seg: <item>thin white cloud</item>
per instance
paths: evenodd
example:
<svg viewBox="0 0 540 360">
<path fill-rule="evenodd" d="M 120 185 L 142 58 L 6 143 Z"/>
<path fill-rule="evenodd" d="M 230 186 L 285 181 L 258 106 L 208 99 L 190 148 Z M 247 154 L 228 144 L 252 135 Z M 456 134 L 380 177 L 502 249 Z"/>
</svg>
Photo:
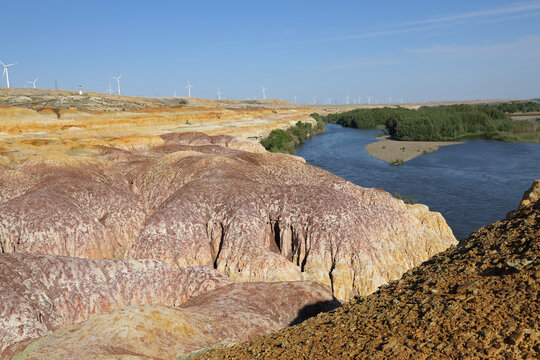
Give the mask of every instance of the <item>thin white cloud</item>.
<svg viewBox="0 0 540 360">
<path fill-rule="evenodd" d="M 399 63 L 396 60 L 388 58 L 359 58 L 355 59 L 349 59 L 332 65 L 327 68 L 333 70 L 344 70 L 373 67 L 393 65 Z"/>
<path fill-rule="evenodd" d="M 529 12 L 529 11 L 540 10 L 540 1 L 533 1 L 535 2 L 516 3 L 509 6 L 490 9 L 476 11 L 441 17 L 437 17 L 416 21 L 403 23 L 404 26 L 413 25 L 433 24 L 434 23 L 453 22 L 459 20 L 463 20 L 477 18 L 493 18 L 499 16 L 505 16 L 513 14 Z"/>
<path fill-rule="evenodd" d="M 437 17 L 398 24 L 391 29 L 349 35 L 320 40 L 316 41 L 319 43 L 351 40 L 399 34 L 422 31 L 451 26 L 456 24 L 474 20 L 478 23 L 489 23 L 507 21 L 534 16 L 540 16 L 540 1 L 533 1 L 535 2 L 516 3 L 510 6 L 489 9 L 470 12 L 447 16 Z"/>
<path fill-rule="evenodd" d="M 319 42 L 333 42 L 338 41 L 358 39 L 376 37 L 397 34 L 407 33 L 412 32 L 432 29 L 441 27 L 441 25 L 432 25 L 430 26 L 420 26 L 400 29 L 390 30 L 386 30 L 374 32 L 363 33 L 351 35 L 332 38 L 316 41 Z"/>
<path fill-rule="evenodd" d="M 497 18 L 489 19 L 485 19 L 478 22 L 479 24 L 493 23 L 521 19 L 531 17 L 540 16 L 540 11 L 535 11 L 537 12 L 531 12 L 514 15 L 506 16 Z"/>
<path fill-rule="evenodd" d="M 424 48 L 410 49 L 404 50 L 409 53 L 437 56 L 441 55 L 466 58 L 475 58 L 479 57 L 486 58 L 513 58 L 536 59 L 540 59 L 540 36 L 532 35 L 517 40 L 513 42 L 483 45 L 437 45 Z"/>
</svg>

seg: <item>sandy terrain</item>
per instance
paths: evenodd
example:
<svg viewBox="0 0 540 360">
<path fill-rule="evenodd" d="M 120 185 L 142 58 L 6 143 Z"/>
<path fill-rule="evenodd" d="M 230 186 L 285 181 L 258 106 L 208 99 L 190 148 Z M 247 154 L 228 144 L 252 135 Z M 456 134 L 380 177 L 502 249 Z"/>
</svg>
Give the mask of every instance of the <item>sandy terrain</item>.
<svg viewBox="0 0 540 360">
<path fill-rule="evenodd" d="M 511 116 L 512 119 L 516 121 L 534 121 L 540 119 L 540 113 L 532 113 L 528 114 L 516 114 Z"/>
<path fill-rule="evenodd" d="M 401 164 L 400 159 L 404 162 L 408 161 L 420 155 L 438 150 L 440 147 L 461 144 L 463 142 L 444 142 L 440 141 L 436 142 L 430 141 L 399 141 L 391 140 L 386 137 L 381 137 L 381 141 L 369 144 L 365 148 L 371 156 L 390 163 Z"/>
<path fill-rule="evenodd" d="M 258 152 L 265 151 L 258 142 L 272 130 L 278 128 L 286 128 L 299 121 L 316 122 L 309 115 L 314 112 L 312 108 L 295 106 L 282 101 L 273 100 L 257 101 L 218 101 L 190 98 L 184 106 L 171 106 L 170 102 L 179 102 L 180 98 L 165 99 L 118 97 L 108 95 L 84 96 L 52 92 L 29 94 L 27 89 L 11 89 L 17 91 L 0 91 L 0 121 L 0 164 L 19 163 L 33 157 L 51 157 L 69 158 L 75 156 L 90 156 L 98 146 L 110 146 L 127 149 L 144 146 L 160 146 L 164 141 L 158 136 L 168 133 L 201 131 L 211 135 L 229 134 L 253 144 L 253 151 Z M 104 107 L 107 111 L 89 110 Z"/>
</svg>

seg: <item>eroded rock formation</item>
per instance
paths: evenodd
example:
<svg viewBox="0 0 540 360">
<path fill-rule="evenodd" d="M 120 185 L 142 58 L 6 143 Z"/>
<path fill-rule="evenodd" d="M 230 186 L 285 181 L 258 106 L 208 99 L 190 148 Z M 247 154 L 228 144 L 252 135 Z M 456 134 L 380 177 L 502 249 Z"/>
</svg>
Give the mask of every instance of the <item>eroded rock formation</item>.
<svg viewBox="0 0 540 360">
<path fill-rule="evenodd" d="M 0 354 L 9 346 L 43 336 L 60 327 L 87 319 L 91 314 L 101 314 L 122 308 L 129 305 L 158 304 L 169 306 L 178 306 L 192 297 L 231 283 L 231 280 L 212 269 L 203 267 L 187 268 L 172 268 L 153 260 L 92 260 L 48 255 L 14 254 L 0 254 Z M 15 348 L 20 350 L 21 343 Z"/>
<path fill-rule="evenodd" d="M 19 355 L 19 359 L 59 359 L 78 358 L 85 359 L 108 358 L 174 359 L 180 355 L 212 345 L 247 340 L 263 334 L 275 331 L 303 318 L 305 312 L 313 313 L 331 309 L 339 304 L 332 297 L 328 287 L 312 282 L 284 282 L 282 283 L 238 283 L 227 285 L 193 298 L 179 308 L 175 308 L 158 305 L 131 306 L 109 313 L 92 317 L 84 322 L 62 328 L 30 345 Z"/>
<path fill-rule="evenodd" d="M 181 359 L 284 359 L 527 359 L 538 359 L 540 355 L 540 307 L 538 285 L 540 276 L 540 201 L 536 198 L 520 208 L 513 217 L 481 228 L 458 246 L 436 255 L 428 261 L 406 273 L 400 280 L 381 287 L 376 293 L 355 299 L 334 312 L 322 314 L 303 323 L 257 339 L 230 347 L 221 347 Z M 527 192 L 525 198 L 532 199 Z"/>
<path fill-rule="evenodd" d="M 38 165 L 26 164 L 3 171 L 0 189 L 25 189 L 5 195 L 0 204 L 0 241 L 3 252 L 23 252 L 86 257 L 156 259 L 178 267 L 201 265 L 214 267 L 234 280 L 251 281 L 313 280 L 331 286 L 336 297 L 345 301 L 356 294 L 366 294 L 456 242 L 441 214 L 431 212 L 423 205 L 408 206 L 382 190 L 361 188 L 325 171 L 306 164 L 302 159 L 289 155 L 265 153 L 259 154 L 243 151 L 241 143 L 228 136 L 211 137 L 201 134 L 163 134 L 163 145 L 151 148 L 137 148 L 130 151 L 111 148 L 99 148 L 95 159 L 61 164 L 55 161 L 43 162 Z"/>
</svg>

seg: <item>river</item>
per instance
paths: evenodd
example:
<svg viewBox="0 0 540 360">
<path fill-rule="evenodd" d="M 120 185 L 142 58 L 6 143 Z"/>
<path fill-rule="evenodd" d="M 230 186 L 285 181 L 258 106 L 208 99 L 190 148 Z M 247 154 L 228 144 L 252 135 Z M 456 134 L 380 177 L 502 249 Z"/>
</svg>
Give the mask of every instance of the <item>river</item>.
<svg viewBox="0 0 540 360">
<path fill-rule="evenodd" d="M 463 144 L 443 147 L 435 152 L 422 155 L 399 166 L 394 166 L 370 156 L 365 149 L 366 145 L 374 141 L 380 130 L 362 130 L 347 128 L 333 124 L 327 124 L 325 133 L 315 136 L 296 148 L 296 155 L 305 158 L 306 162 L 329 171 L 360 186 L 381 188 L 393 194 L 397 193 L 413 197 L 421 203 L 428 205 L 430 209 L 442 213 L 457 239 L 463 239 L 482 226 L 503 219 L 507 212 L 517 207 L 525 190 L 529 187 L 534 179 L 540 179 L 540 145 L 527 143 L 515 143 L 481 140 L 465 140 Z"/>
</svg>

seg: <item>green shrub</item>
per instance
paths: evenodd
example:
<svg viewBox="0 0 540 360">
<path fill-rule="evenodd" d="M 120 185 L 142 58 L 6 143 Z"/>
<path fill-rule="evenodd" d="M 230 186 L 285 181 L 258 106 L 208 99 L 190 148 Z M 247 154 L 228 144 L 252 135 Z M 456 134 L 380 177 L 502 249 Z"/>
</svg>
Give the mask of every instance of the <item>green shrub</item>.
<svg viewBox="0 0 540 360">
<path fill-rule="evenodd" d="M 268 137 L 261 140 L 260 142 L 265 148 L 267 150 L 271 152 L 279 152 L 293 154 L 294 152 L 294 144 L 291 139 L 289 135 L 286 131 L 280 129 L 276 129 L 271 131 Z"/>
<path fill-rule="evenodd" d="M 278 129 L 271 132 L 268 137 L 264 138 L 260 142 L 265 148 L 267 150 L 271 152 L 279 152 L 291 154 L 294 154 L 294 147 L 303 143 L 305 139 L 319 133 L 324 132 L 324 123 L 318 114 L 312 114 L 311 116 L 317 121 L 317 125 L 314 128 L 311 123 L 298 121 L 294 126 L 289 127 L 286 131 Z"/>
</svg>

